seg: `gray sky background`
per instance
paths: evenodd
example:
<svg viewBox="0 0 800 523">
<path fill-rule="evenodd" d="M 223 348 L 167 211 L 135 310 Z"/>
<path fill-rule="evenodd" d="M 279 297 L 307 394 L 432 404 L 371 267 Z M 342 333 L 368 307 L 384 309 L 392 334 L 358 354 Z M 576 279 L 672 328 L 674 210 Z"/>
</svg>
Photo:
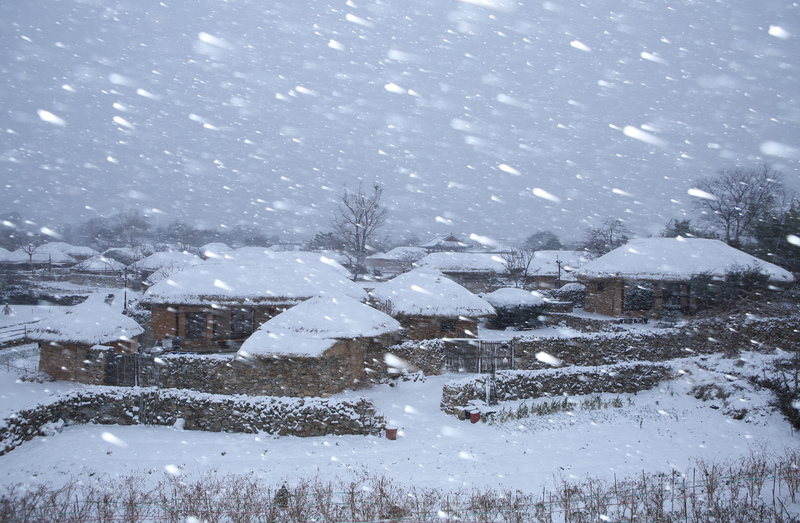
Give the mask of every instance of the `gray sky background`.
<svg viewBox="0 0 800 523">
<path fill-rule="evenodd" d="M 262 224 L 266 232 L 301 238 L 325 229 L 343 185 L 383 183 L 394 234 L 472 233 L 499 238 L 519 238 L 542 228 L 577 237 L 586 226 L 610 216 L 623 218 L 638 233 L 657 232 L 669 218 L 683 218 L 691 210 L 690 181 L 732 165 L 754 166 L 770 161 L 795 188 L 800 171 L 800 5 L 786 1 L 575 1 L 259 0 L 86 0 L 10 0 L 0 3 L 0 180 L 3 186 L 2 212 L 17 210 L 49 227 L 135 207 L 166 221 L 180 219 L 210 227 L 248 223 Z"/>
</svg>

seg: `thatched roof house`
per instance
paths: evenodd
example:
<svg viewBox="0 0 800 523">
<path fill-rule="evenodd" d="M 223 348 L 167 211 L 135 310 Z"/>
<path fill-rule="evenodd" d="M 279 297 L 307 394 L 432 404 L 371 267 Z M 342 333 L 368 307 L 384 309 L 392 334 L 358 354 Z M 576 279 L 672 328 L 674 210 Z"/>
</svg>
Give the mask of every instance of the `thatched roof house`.
<svg viewBox="0 0 800 523">
<path fill-rule="evenodd" d="M 141 303 L 151 308 L 154 336 L 157 341 L 180 339 L 180 349 L 205 351 L 234 350 L 263 323 L 286 309 L 318 295 L 346 295 L 361 301 L 367 297 L 365 291 L 351 281 L 349 272 L 337 263 L 324 257 L 307 253 L 275 253 L 262 250 L 228 253 L 221 259 L 208 261 L 200 265 L 186 269 L 154 285 L 143 296 Z"/>
<path fill-rule="evenodd" d="M 692 310 L 690 281 L 696 276 L 703 275 L 723 280 L 728 272 L 748 268 L 755 268 L 775 283 L 788 283 L 794 281 L 792 274 L 778 266 L 754 257 L 717 240 L 674 238 L 648 238 L 636 239 L 586 264 L 575 272 L 575 276 L 587 284 L 585 311 L 611 315 L 647 312 L 659 313 L 662 309 L 674 309 L 686 312 Z M 633 299 L 638 295 L 652 295 L 650 306 L 642 306 L 643 299 Z"/>
<path fill-rule="evenodd" d="M 466 289 L 440 273 L 427 271 L 423 269 L 416 269 L 377 286 L 371 293 L 372 299 L 377 308 L 398 319 L 405 329 L 405 338 L 417 340 L 448 337 L 452 338 L 477 337 L 477 322 L 479 318 L 496 314 L 491 305 Z"/>
<path fill-rule="evenodd" d="M 500 287 L 500 279 L 507 271 L 507 263 L 500 254 L 477 253 L 445 252 L 434 252 L 419 260 L 416 264 L 419 268 L 441 273 L 473 293 L 480 293 L 490 291 Z"/>
<path fill-rule="evenodd" d="M 371 372 L 377 378 L 387 348 L 398 340 L 401 325 L 393 318 L 350 297 L 329 295 L 312 298 L 278 315 L 265 323 L 249 338 L 244 342 L 237 354 L 236 361 L 248 364 L 254 369 L 265 368 L 264 358 L 268 358 L 269 379 L 273 389 L 277 388 L 291 395 L 327 395 L 368 384 Z"/>
<path fill-rule="evenodd" d="M 94 346 L 101 345 L 120 353 L 133 353 L 137 351 L 137 338 L 145 331 L 135 320 L 121 313 L 121 304 L 114 303 L 113 295 L 92 294 L 85 302 L 68 309 L 36 324 L 29 330 L 28 337 L 40 344 L 40 370 L 49 374 L 57 379 L 79 380 L 77 373 L 86 358 L 87 351 Z"/>
<path fill-rule="evenodd" d="M 308 300 L 274 317 L 262 325 L 243 344 L 238 355 L 287 355 L 320 357 L 340 342 L 357 339 L 374 340 L 398 333 L 401 329 L 400 323 L 390 316 L 347 296 L 319 296 Z"/>
<path fill-rule="evenodd" d="M 427 251 L 420 247 L 404 246 L 406 247 L 397 247 L 385 253 L 379 253 L 368 257 L 366 260 L 367 267 L 372 271 L 381 273 L 383 275 L 394 275 L 409 271 L 413 268 L 413 264 L 427 255 Z"/>
</svg>

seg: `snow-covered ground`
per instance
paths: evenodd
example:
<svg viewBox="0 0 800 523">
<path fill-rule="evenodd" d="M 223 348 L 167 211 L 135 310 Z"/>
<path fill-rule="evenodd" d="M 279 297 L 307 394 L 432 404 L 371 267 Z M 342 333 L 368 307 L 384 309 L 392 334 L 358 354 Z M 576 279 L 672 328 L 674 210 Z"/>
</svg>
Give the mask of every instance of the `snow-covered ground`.
<svg viewBox="0 0 800 523">
<path fill-rule="evenodd" d="M 369 396 L 391 424 L 400 429 L 396 442 L 381 437 L 331 436 L 314 438 L 274 437 L 267 434 L 230 434 L 187 431 L 168 427 L 70 426 L 52 436 L 35 438 L 0 458 L 1 484 L 9 485 L 21 482 L 62 482 L 71 477 L 102 474 L 113 476 L 139 472 L 158 481 L 167 470 L 193 476 L 212 470 L 220 474 L 249 472 L 271 483 L 284 482 L 295 483 L 301 478 L 345 478 L 363 473 L 384 474 L 403 484 L 450 489 L 473 487 L 510 488 L 532 493 L 553 485 L 556 477 L 620 477 L 650 472 L 689 471 L 697 459 L 731 461 L 763 449 L 780 454 L 784 448 L 798 446 L 798 439 L 784 419 L 769 408 L 770 393 L 756 390 L 738 376 L 765 368 L 773 357 L 750 352 L 741 356 L 742 363 L 717 356 L 674 362 L 683 372 L 679 379 L 662 383 L 657 390 L 621 396 L 623 406 L 594 410 L 582 410 L 510 420 L 500 423 L 469 423 L 444 414 L 439 407 L 443 384 L 459 377 L 450 375 L 380 386 L 364 391 L 345 393 L 342 397 Z M 18 375 L 4 369 L 0 370 L 0 397 L 3 415 L 82 385 L 61 382 L 35 383 L 20 380 Z M 688 393 L 696 384 L 714 384 L 731 395 L 725 400 L 700 400 Z M 729 406 L 745 406 L 749 414 L 741 421 L 724 414 Z M 507 410 L 516 410 L 520 402 L 504 404 Z M 605 394 L 601 399 L 607 403 L 618 396 Z"/>
</svg>

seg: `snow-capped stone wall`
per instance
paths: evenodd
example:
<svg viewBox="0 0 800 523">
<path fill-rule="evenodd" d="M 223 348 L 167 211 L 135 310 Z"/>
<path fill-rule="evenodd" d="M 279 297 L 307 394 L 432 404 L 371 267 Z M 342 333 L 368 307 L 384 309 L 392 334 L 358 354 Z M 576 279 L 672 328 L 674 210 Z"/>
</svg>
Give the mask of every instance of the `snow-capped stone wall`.
<svg viewBox="0 0 800 523">
<path fill-rule="evenodd" d="M 648 331 L 640 333 L 607 333 L 585 334 L 556 338 L 525 338 L 515 341 L 515 368 L 529 370 L 550 368 L 550 364 L 537 358 L 537 353 L 545 353 L 559 360 L 564 365 L 593 366 L 635 361 L 663 361 L 700 354 L 727 352 L 733 354 L 740 350 L 772 350 L 776 348 L 788 350 L 800 343 L 800 316 L 785 318 L 768 318 L 737 321 L 732 320 L 695 322 L 690 327 Z"/>
<path fill-rule="evenodd" d="M 238 397 L 204 394 L 187 391 L 163 390 L 148 388 L 105 388 L 77 391 L 61 397 L 51 403 L 24 410 L 0 422 L 0 455 L 10 451 L 25 441 L 71 424 L 94 423 L 98 424 L 175 426 L 182 429 L 218 432 L 253 433 L 264 432 L 269 434 L 308 437 L 327 435 L 367 435 L 380 433 L 384 426 L 384 420 L 370 401 L 362 398 L 344 401 L 264 397 Z"/>
<path fill-rule="evenodd" d="M 654 388 L 658 383 L 669 376 L 671 369 L 666 365 L 637 363 L 611 366 L 601 368 L 591 367 L 570 367 L 563 369 L 552 369 L 541 371 L 503 371 L 496 374 L 495 383 L 496 400 L 501 401 L 570 395 L 584 395 L 600 393 L 633 393 Z M 443 411 L 452 415 L 462 414 L 469 401 L 486 399 L 486 381 L 491 376 L 482 375 L 474 378 L 467 378 L 444 385 L 440 406 Z"/>
</svg>

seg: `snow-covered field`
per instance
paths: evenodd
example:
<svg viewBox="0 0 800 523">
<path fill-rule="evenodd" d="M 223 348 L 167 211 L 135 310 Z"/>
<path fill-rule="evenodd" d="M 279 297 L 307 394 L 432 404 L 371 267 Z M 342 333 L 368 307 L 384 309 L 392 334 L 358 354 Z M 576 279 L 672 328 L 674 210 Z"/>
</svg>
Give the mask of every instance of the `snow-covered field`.
<svg viewBox="0 0 800 523">
<path fill-rule="evenodd" d="M 531 493 L 553 485 L 558 478 L 620 478 L 648 472 L 689 472 L 698 459 L 732 463 L 751 453 L 765 450 L 779 454 L 787 447 L 797 448 L 798 439 L 786 421 L 769 407 L 770 392 L 754 389 L 740 375 L 761 372 L 775 356 L 747 353 L 739 361 L 715 356 L 674 362 L 683 372 L 679 379 L 662 383 L 659 389 L 619 398 L 623 406 L 583 411 L 576 405 L 571 411 L 491 423 L 469 423 L 444 414 L 439 408 L 442 385 L 458 376 L 430 377 L 422 381 L 383 385 L 343 396 L 370 396 L 389 422 L 400 429 L 396 442 L 381 437 L 333 436 L 315 438 L 273 437 L 267 434 L 231 434 L 195 432 L 166 427 L 70 426 L 50 437 L 41 436 L 0 457 L 1 485 L 34 482 L 62 483 L 70 478 L 102 475 L 119 476 L 138 472 L 157 480 L 169 471 L 194 478 L 207 471 L 242 474 L 251 473 L 271 483 L 286 482 L 293 484 L 303 478 L 345 478 L 363 473 L 384 475 L 405 484 L 446 489 L 478 487 L 507 488 Z M 62 382 L 34 383 L 20 380 L 18 373 L 1 369 L 0 374 L 0 397 L 4 419 L 16 410 L 83 385 Z M 716 385 L 729 398 L 704 401 L 688 393 L 698 384 Z M 749 412 L 743 420 L 734 420 L 726 411 L 745 406 Z M 501 405 L 510 411 L 519 408 L 518 402 Z M 600 398 L 607 403 L 618 396 L 605 394 Z M 571 398 L 575 403 L 587 398 Z"/>
</svg>

